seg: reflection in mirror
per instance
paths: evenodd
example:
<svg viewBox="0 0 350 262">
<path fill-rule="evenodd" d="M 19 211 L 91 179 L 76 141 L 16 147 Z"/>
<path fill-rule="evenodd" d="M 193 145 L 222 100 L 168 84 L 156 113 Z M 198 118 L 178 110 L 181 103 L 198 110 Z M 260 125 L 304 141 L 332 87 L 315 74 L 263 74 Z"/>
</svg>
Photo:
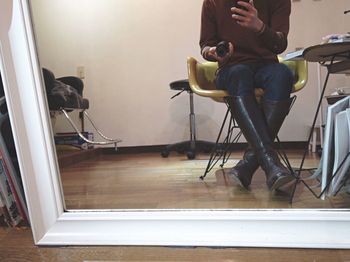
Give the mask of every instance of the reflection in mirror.
<svg viewBox="0 0 350 262">
<path fill-rule="evenodd" d="M 77 135 L 71 136 L 74 131 L 63 114 L 51 112 L 53 130 L 57 139 L 56 146 L 60 168 L 62 184 L 67 209 L 126 209 L 279 208 L 338 208 L 349 207 L 349 198 L 345 188 L 336 196 L 318 200 L 302 183 L 297 186 L 292 205 L 288 204 L 294 185 L 289 183 L 283 190 L 271 192 L 267 189 L 264 172 L 260 169 L 255 173 L 249 190 L 242 189 L 228 175 L 231 167 L 237 163 L 242 156 L 245 145 L 242 138 L 234 145 L 222 170 L 220 159 L 202 182 L 199 178 L 204 174 L 210 155 L 210 147 L 193 155 L 180 148 L 174 151 L 164 153 L 164 145 L 186 140 L 196 132 L 198 137 L 206 141 L 215 141 L 226 112 L 226 105 L 213 100 L 194 95 L 195 116 L 191 114 L 191 125 L 188 119 L 189 104 L 190 92 L 184 92 L 172 99 L 180 91 L 169 89 L 169 83 L 188 78 L 186 60 L 187 56 L 201 57 L 198 44 L 202 1 L 178 0 L 176 7 L 171 0 L 91 0 L 87 1 L 49 0 L 32 0 L 31 3 L 41 66 L 51 71 L 52 80 L 64 84 L 65 92 L 73 95 L 71 107 L 78 104 L 89 111 L 97 126 L 109 137 L 121 139 L 116 153 L 114 145 L 89 147 L 85 143 L 75 146 L 58 144 L 71 140 L 78 141 Z M 316 65 L 309 64 L 308 84 L 297 94 L 297 99 L 282 128 L 279 135 L 292 167 L 299 167 L 314 113 L 317 101 L 314 90 L 318 83 Z M 328 28 L 303 23 L 298 17 L 310 16 L 310 11 L 317 4 L 320 13 L 339 12 L 345 8 L 341 2 L 332 3 L 334 9 L 328 10 L 326 1 L 305 3 L 293 2 L 288 51 L 319 43 L 322 36 L 329 34 Z M 80 130 L 96 140 L 100 139 L 92 124 L 82 115 L 80 110 L 69 110 L 68 114 Z M 307 156 L 302 176 L 310 176 L 320 165 L 320 154 L 311 151 Z M 330 81 L 328 90 L 333 90 L 337 85 L 350 83 L 346 77 L 338 76 Z M 341 32 L 346 30 L 345 21 L 334 21 L 334 28 Z M 318 193 L 318 182 L 317 178 L 306 182 Z M 312 22 L 320 24 L 324 23 L 320 15 L 313 15 Z M 50 104 L 51 94 L 64 98 L 64 94 L 55 93 L 50 89 L 47 95 Z M 74 76 L 74 83 L 65 81 L 70 76 Z M 46 87 L 48 79 L 49 73 L 44 75 Z M 315 33 L 304 36 L 303 31 Z M 234 130 L 234 136 L 240 131 Z"/>
</svg>

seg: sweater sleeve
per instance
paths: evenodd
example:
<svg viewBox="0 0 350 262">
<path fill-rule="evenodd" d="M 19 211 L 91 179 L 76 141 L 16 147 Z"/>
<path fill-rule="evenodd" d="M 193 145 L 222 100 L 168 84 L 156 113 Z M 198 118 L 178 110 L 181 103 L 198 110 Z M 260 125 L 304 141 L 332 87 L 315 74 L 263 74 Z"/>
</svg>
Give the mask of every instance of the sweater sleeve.
<svg viewBox="0 0 350 262">
<path fill-rule="evenodd" d="M 217 24 L 215 16 L 215 6 L 213 1 L 211 0 L 204 0 L 202 7 L 201 22 L 200 39 L 199 44 L 201 49 L 201 53 L 204 59 L 213 61 L 207 55 L 208 52 L 210 47 L 216 46 L 219 41 L 218 42 L 217 31 Z"/>
<path fill-rule="evenodd" d="M 279 54 L 286 50 L 288 42 L 287 38 L 289 31 L 289 19 L 291 11 L 291 4 L 290 0 L 282 0 L 276 1 L 274 0 L 270 2 L 271 9 L 270 10 L 270 20 L 269 24 L 265 24 L 263 29 L 259 36 L 265 46 L 275 54 Z"/>
</svg>

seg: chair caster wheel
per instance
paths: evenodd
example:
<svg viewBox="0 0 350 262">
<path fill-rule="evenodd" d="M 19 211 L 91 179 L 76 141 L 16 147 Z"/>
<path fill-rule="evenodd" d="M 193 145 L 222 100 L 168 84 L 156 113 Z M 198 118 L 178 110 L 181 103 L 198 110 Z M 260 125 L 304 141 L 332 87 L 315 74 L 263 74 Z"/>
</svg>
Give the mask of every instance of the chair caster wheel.
<svg viewBox="0 0 350 262">
<path fill-rule="evenodd" d="M 163 150 L 162 152 L 161 150 L 161 155 L 163 158 L 167 158 L 169 155 L 169 151 L 165 150 Z"/>
<path fill-rule="evenodd" d="M 187 154 L 187 158 L 191 160 L 195 158 L 195 153 L 192 151 L 188 151 Z"/>
</svg>

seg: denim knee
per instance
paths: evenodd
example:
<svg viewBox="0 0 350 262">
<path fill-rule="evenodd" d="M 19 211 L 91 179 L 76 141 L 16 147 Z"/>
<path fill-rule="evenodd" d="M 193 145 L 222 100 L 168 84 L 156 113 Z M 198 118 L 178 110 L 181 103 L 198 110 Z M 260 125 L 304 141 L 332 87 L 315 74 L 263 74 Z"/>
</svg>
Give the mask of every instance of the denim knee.
<svg viewBox="0 0 350 262">
<path fill-rule="evenodd" d="M 277 63 L 272 65 L 268 68 L 268 72 L 265 72 L 266 79 L 267 79 L 265 84 L 264 91 L 265 91 L 264 98 L 271 100 L 283 100 L 289 98 L 294 84 L 294 76 L 292 71 L 285 64 Z"/>
<path fill-rule="evenodd" d="M 231 96 L 241 96 L 254 94 L 254 74 L 249 66 L 242 64 L 238 64 L 223 69 L 219 71 L 217 78 L 217 86 L 221 89 L 226 89 Z"/>
</svg>

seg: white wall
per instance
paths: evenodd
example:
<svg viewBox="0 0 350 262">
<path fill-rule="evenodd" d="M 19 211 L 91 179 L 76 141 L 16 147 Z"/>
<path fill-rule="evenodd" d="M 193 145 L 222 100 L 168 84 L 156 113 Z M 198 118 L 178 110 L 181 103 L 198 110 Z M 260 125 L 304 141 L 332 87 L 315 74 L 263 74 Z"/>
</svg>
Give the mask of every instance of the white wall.
<svg viewBox="0 0 350 262">
<path fill-rule="evenodd" d="M 350 4 L 348 0 L 301 0 L 298 2 L 293 2 L 292 7 L 291 28 L 289 40 L 289 50 L 299 47 L 306 47 L 320 43 L 323 36 L 337 33 L 342 34 L 350 31 L 350 14 L 344 15 L 344 11 L 350 9 Z M 308 137 L 304 133 L 311 124 L 319 97 L 317 74 L 317 63 L 309 63 L 309 80 L 308 84 L 300 94 L 297 94 L 298 98 L 296 103 L 289 118 L 290 121 L 286 121 L 283 127 L 282 132 L 283 136 L 288 138 L 290 133 L 295 134 L 299 138 Z M 328 95 L 333 92 L 336 87 L 345 86 L 350 86 L 350 78 L 343 75 L 331 75 L 325 95 Z M 326 74 L 325 68 L 321 68 L 322 84 Z M 326 100 L 322 103 L 326 106 Z"/>
<path fill-rule="evenodd" d="M 76 75 L 78 66 L 85 66 L 85 95 L 90 101 L 90 114 L 95 118 L 98 125 L 110 136 L 117 136 L 123 139 L 122 146 L 156 145 L 170 143 L 188 139 L 189 133 L 188 116 L 189 112 L 188 95 L 184 93 L 175 99 L 169 100 L 176 92 L 169 89 L 169 83 L 175 80 L 187 78 L 186 57 L 193 56 L 200 59 L 198 43 L 202 0 L 31 0 L 41 64 L 55 72 L 56 76 Z M 320 1 L 302 0 L 293 4 L 292 24 L 288 51 L 319 43 L 322 36 L 332 33 L 343 33 L 349 30 L 350 16 L 343 15 L 343 11 L 350 8 L 347 0 L 324 0 Z M 310 64 L 310 78 L 308 86 L 298 94 L 297 102 L 281 131 L 280 139 L 290 141 L 306 141 L 308 127 L 311 122 L 317 99 L 317 76 L 315 64 Z M 195 96 L 195 108 L 197 124 L 197 139 L 215 140 L 225 110 L 224 106 L 207 99 Z M 350 85 L 349 79 L 342 76 L 330 83 L 330 91 L 335 86 Z M 68 128 L 62 121 L 58 121 L 55 131 L 64 131 Z"/>
</svg>

